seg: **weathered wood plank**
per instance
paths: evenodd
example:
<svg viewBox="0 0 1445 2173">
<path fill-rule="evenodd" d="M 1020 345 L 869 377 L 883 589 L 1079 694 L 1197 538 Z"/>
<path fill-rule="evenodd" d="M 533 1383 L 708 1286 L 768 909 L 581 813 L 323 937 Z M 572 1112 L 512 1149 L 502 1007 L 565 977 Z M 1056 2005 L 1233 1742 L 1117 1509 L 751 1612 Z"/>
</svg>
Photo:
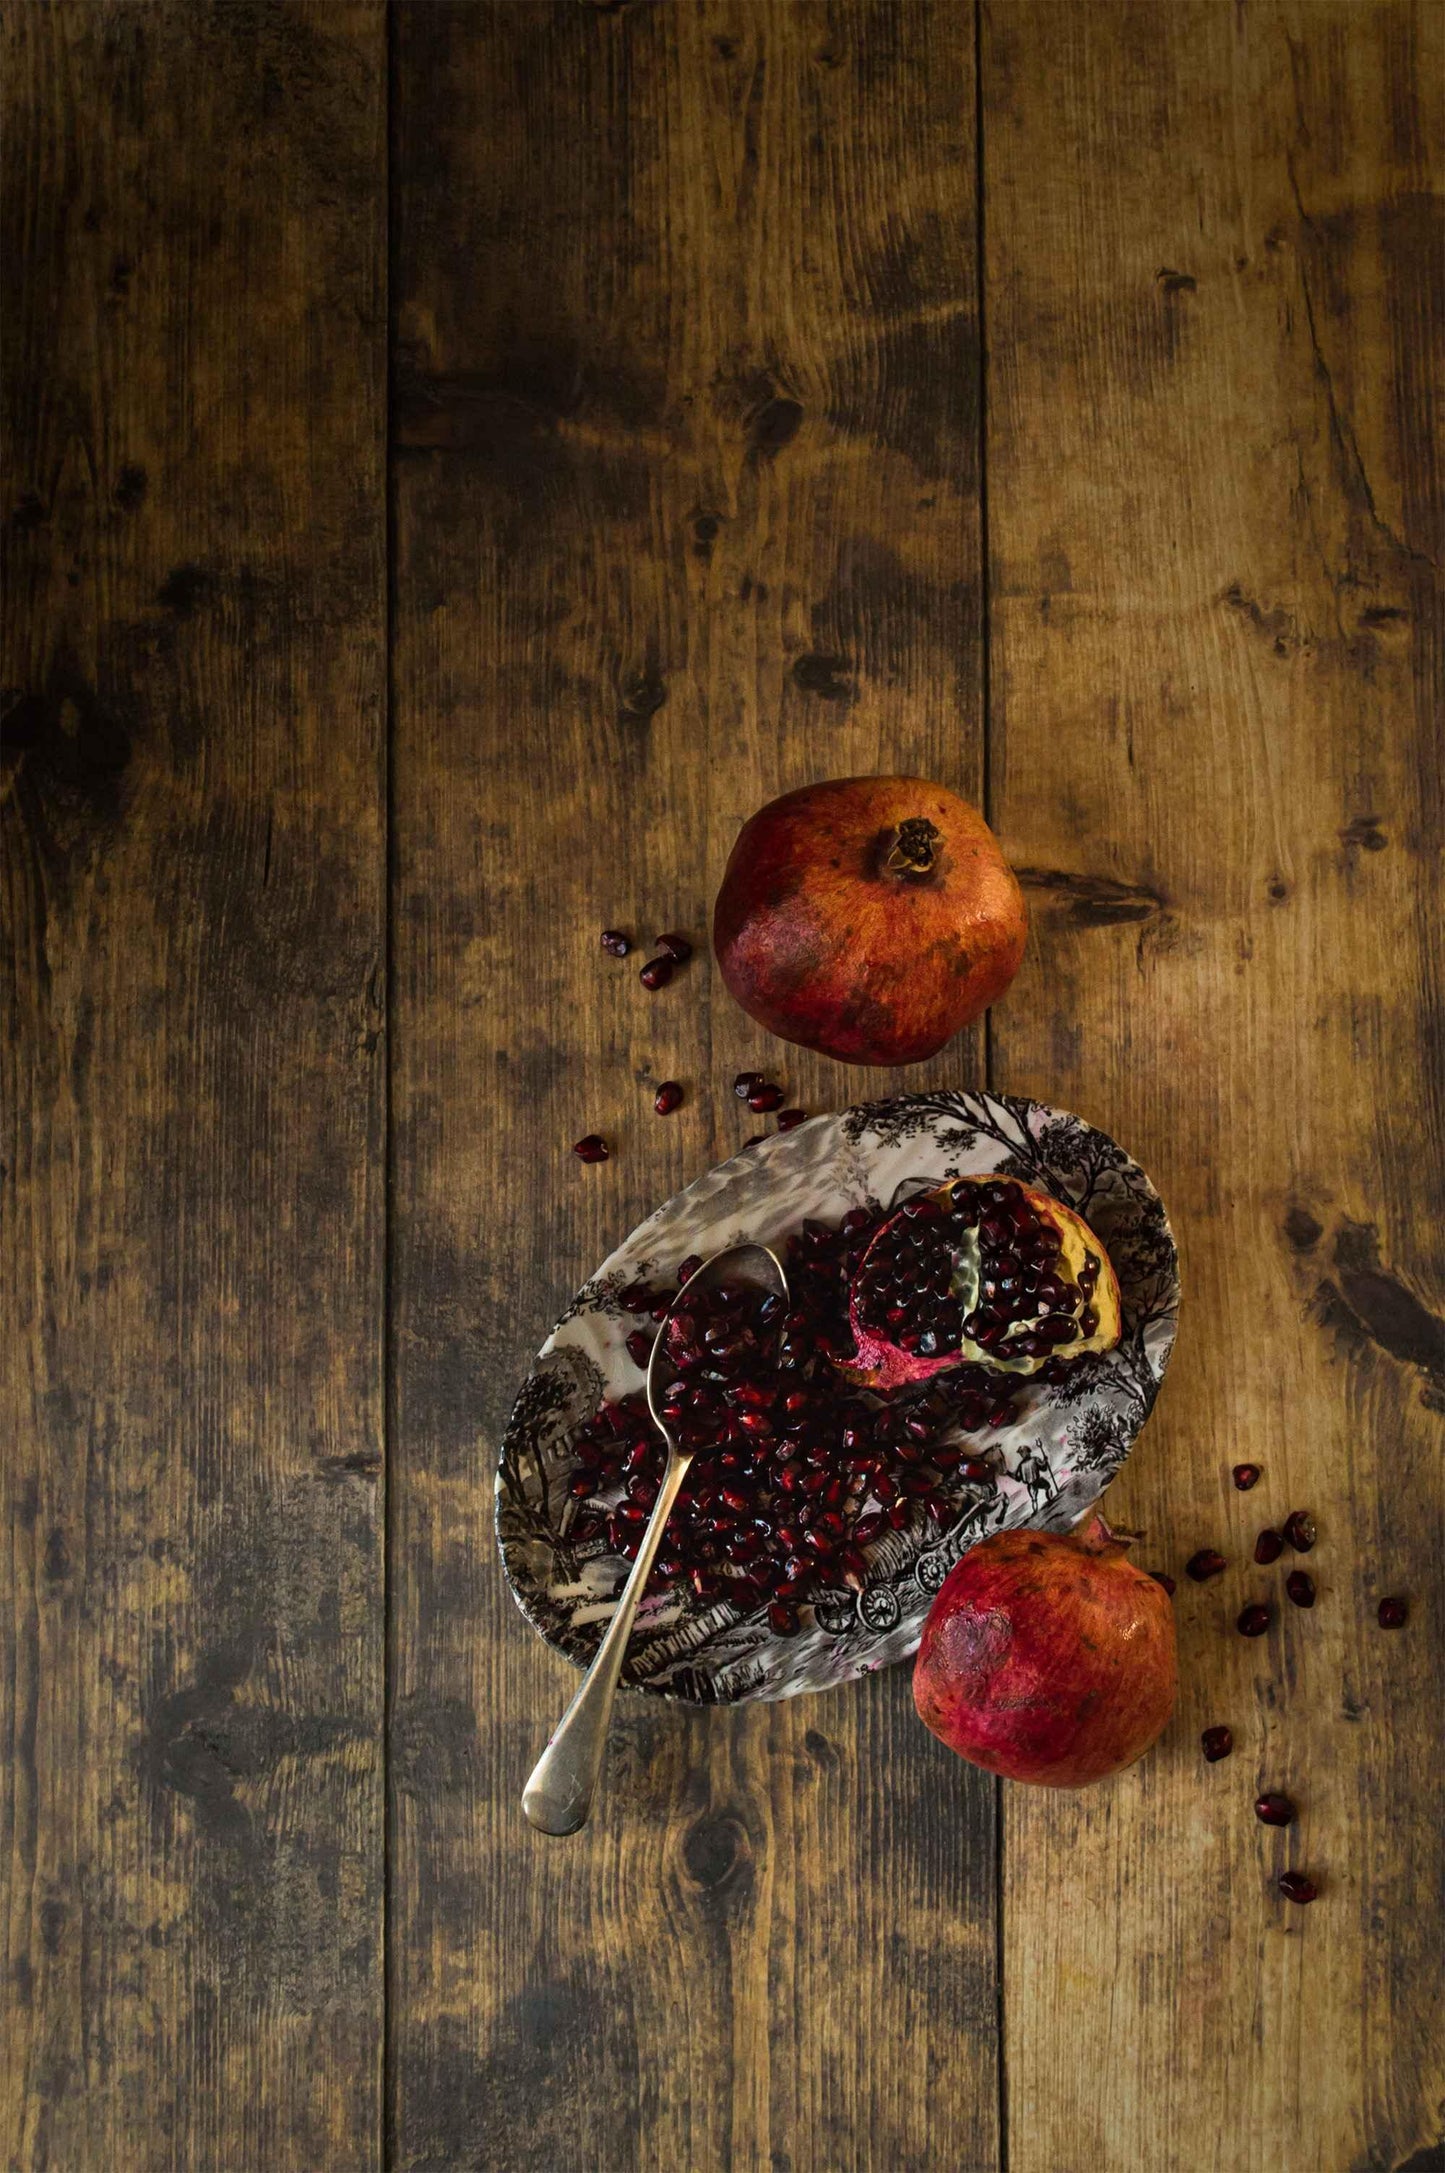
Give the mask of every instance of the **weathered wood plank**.
<svg viewBox="0 0 1445 2173">
<path fill-rule="evenodd" d="M 1012 2173 L 1143 2166 L 1166 2173 L 1288 2164 L 1333 2173 L 1437 2162 L 1444 2088 L 1438 1970 L 1445 1832 L 1437 1815 L 1445 1278 L 1441 1070 L 1441 85 L 1442 11 L 1408 4 L 1104 4 L 1069 12 L 1042 0 L 995 0 L 984 40 L 995 808 L 1016 859 L 1036 869 L 1037 948 L 995 1027 L 996 1080 L 1057 1097 L 1108 1126 L 1156 1171 L 1182 1240 L 1184 1330 L 1159 1413 L 1116 1492 L 1119 1518 L 1148 1529 L 1147 1557 L 1174 1570 L 1202 1542 L 1233 1558 L 1220 1586 L 1179 1588 L 1183 1704 L 1163 1750 L 1113 1786 L 1074 1798 L 1007 1795 L 1006 2020 Z M 1314 1612 L 1282 1602 L 1283 1572 L 1252 1567 L 1253 1533 L 1301 1505 L 1319 1517 Z M 1256 1825 L 1250 1800 L 1266 1784 L 1295 1794 L 1302 1816 L 1285 1836 Z M 1292 1861 L 1318 1872 L 1322 1898 L 1303 1911 L 1276 1897 L 1271 1876 Z M 1233 1634 L 1240 1603 L 1258 1594 L 1282 1603 L 1266 1640 Z M 1375 1599 L 1399 1589 L 1415 1609 L 1406 1633 L 1376 1628 Z M 1199 1729 L 1232 1724 L 1235 1756 L 1204 1767 Z M 1235 1494 L 1228 1466 L 1250 1456 L 1266 1467 L 1256 1492 Z"/>
<path fill-rule="evenodd" d="M 4 1606 L 0 1608 L 0 1853 L 7 1870 L 0 1999 L 6 2163 L 19 2170 L 307 2168 L 380 2163 L 382 1606 L 379 1531 L 382 1158 L 385 24 L 377 4 L 59 5 L 5 10 L 5 1028 Z"/>
<path fill-rule="evenodd" d="M 839 1105 L 891 1082 L 807 1061 L 752 1032 L 712 976 L 704 940 L 710 898 L 737 825 L 765 796 L 811 777 L 898 766 L 980 790 L 973 34 L 968 10 L 714 1 L 698 8 L 402 6 L 397 15 L 398 374 L 397 455 L 395 1492 L 397 1795 L 392 1984 L 398 2165 L 413 2168 L 915 2168 L 996 2163 L 992 1791 L 917 1728 L 906 1673 L 778 1709 L 691 1716 L 636 1700 L 619 1713 L 606 1800 L 586 1835 L 558 1845 L 529 1832 L 517 1802 L 526 1773 L 575 1678 L 531 1636 L 504 1590 L 491 1539 L 491 1471 L 497 1437 L 528 1354 L 576 1283 L 643 1212 L 757 1128 L 729 1091 L 739 1064 L 778 1062 L 804 1107 Z M 700 956 L 656 998 L 596 948 L 606 923 L 695 932 Z M 689 1089 L 685 1109 L 660 1124 L 647 1083 L 672 1074 Z M 585 1170 L 567 1150 L 588 1129 L 613 1138 L 613 1160 Z M 981 1048 L 955 1046 L 942 1076 L 977 1080 Z"/>
</svg>

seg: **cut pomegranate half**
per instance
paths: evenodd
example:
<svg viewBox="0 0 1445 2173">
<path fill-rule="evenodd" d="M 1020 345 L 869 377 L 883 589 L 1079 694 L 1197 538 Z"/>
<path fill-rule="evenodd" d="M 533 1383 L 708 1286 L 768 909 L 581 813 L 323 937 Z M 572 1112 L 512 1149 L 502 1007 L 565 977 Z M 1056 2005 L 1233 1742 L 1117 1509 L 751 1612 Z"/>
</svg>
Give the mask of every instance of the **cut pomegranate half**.
<svg viewBox="0 0 1445 2173">
<path fill-rule="evenodd" d="M 851 1280 L 849 1310 L 857 1354 L 841 1368 L 850 1379 L 881 1391 L 967 1363 L 1008 1374 L 1033 1375 L 1047 1365 L 1113 1349 L 1121 1332 L 1120 1288 L 1104 1248 L 1080 1216 L 1052 1196 L 1014 1178 L 962 1177 L 905 1203 L 874 1235 Z"/>
</svg>

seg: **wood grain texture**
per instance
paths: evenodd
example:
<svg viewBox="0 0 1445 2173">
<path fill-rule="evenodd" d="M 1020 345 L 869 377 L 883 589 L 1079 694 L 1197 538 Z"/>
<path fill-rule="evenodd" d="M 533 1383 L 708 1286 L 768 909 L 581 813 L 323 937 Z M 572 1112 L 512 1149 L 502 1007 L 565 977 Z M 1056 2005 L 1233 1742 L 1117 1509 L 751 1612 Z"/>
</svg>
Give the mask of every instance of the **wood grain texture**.
<svg viewBox="0 0 1445 2173">
<path fill-rule="evenodd" d="M 375 4 L 55 5 L 5 9 L 5 1024 L 4 1608 L 0 1613 L 0 1856 L 7 1868 L 0 1995 L 4 2162 L 18 2173 L 221 2173 L 379 2163 L 382 1597 L 379 1536 L 383 887 L 385 22 Z"/>
<path fill-rule="evenodd" d="M 995 1028 L 996 1083 L 1061 1099 L 1117 1134 L 1157 1176 L 1181 1240 L 1186 1304 L 1171 1380 L 1114 1498 L 1121 1521 L 1147 1528 L 1146 1557 L 1174 1571 L 1204 1542 L 1232 1558 L 1218 1585 L 1180 1585 L 1182 1708 L 1160 1752 L 1110 1787 L 1064 1801 L 1010 1791 L 1006 1819 L 1006 2024 L 1012 2173 L 1286 2167 L 1336 2173 L 1439 2164 L 1445 2080 L 1438 1970 L 1445 1835 L 1438 1816 L 1445 1277 L 1441 1051 L 1441 156 L 1444 17 L 1429 5 L 1123 3 L 1065 12 L 1045 0 L 993 0 L 984 43 L 994 806 L 1014 859 L 1035 870 L 1036 947 Z M 1314 1611 L 1283 1601 L 1284 1571 L 1253 1567 L 1254 1532 L 1305 1505 L 1319 1518 Z M 1285 1835 L 1256 1825 L 1250 1803 L 1261 1785 L 1289 1790 L 1301 1817 Z M 1318 1874 L 1321 1899 L 1303 1911 L 1277 1897 L 1272 1877 L 1289 1862 Z M 1277 1605 L 1267 1638 L 1239 1639 L 1233 1618 L 1255 1596 Z M 1233 1726 L 1234 1757 L 1207 1768 L 1197 1738 L 1214 1721 Z M 1409 1630 L 1381 1632 L 1374 1602 L 1392 1590 L 1411 1596 Z M 1238 1496 L 1228 1467 L 1248 1456 L 1266 1467 L 1258 1489 Z"/>
<path fill-rule="evenodd" d="M 950 4 L 596 7 L 400 7 L 396 18 L 397 488 L 395 783 L 395 1844 L 390 1987 L 399 2167 L 784 2170 L 996 2164 L 992 1790 L 917 1728 L 906 1673 L 772 1709 L 694 1715 L 632 1699 L 619 1708 L 605 1799 L 586 1834 L 560 1845 L 530 1833 L 518 1809 L 523 1779 L 576 1680 L 529 1632 L 504 1589 L 491 1534 L 491 1473 L 498 1436 L 528 1356 L 574 1287 L 639 1216 L 758 1128 L 729 1090 L 741 1064 L 780 1065 L 792 1095 L 813 1110 L 889 1089 L 891 1077 L 830 1069 L 751 1031 L 710 971 L 706 912 L 737 826 L 764 798 L 813 777 L 898 767 L 981 789 L 972 17 Z M 597 948 L 604 925 L 692 931 L 699 956 L 658 996 Z M 569 1144 L 592 1129 L 613 1141 L 609 1163 L 584 1169 Z M 672 1075 L 688 1089 L 683 1110 L 658 1121 L 650 1088 Z M 951 1049 L 942 1076 L 978 1081 L 977 1038 Z"/>
</svg>

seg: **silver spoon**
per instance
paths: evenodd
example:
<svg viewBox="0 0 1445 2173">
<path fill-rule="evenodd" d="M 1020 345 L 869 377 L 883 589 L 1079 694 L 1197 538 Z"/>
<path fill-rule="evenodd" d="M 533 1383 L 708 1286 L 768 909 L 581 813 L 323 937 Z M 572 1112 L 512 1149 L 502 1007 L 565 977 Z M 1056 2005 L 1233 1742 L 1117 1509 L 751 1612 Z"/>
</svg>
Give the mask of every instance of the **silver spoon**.
<svg viewBox="0 0 1445 2173">
<path fill-rule="evenodd" d="M 681 1449 L 659 1409 L 663 1384 L 677 1372 L 664 1348 L 668 1323 L 690 1296 L 723 1282 L 748 1282 L 789 1296 L 787 1279 L 779 1260 L 766 1246 L 750 1243 L 729 1247 L 708 1258 L 678 1293 L 662 1322 L 649 1359 L 646 1387 L 649 1410 L 667 1445 L 668 1460 L 656 1502 L 609 1627 L 581 1685 L 535 1767 L 523 1793 L 523 1811 L 533 1827 L 558 1837 L 580 1830 L 589 1815 L 602 1766 L 613 1701 L 636 1609 L 649 1575 L 665 1525 L 695 1451 Z"/>
</svg>

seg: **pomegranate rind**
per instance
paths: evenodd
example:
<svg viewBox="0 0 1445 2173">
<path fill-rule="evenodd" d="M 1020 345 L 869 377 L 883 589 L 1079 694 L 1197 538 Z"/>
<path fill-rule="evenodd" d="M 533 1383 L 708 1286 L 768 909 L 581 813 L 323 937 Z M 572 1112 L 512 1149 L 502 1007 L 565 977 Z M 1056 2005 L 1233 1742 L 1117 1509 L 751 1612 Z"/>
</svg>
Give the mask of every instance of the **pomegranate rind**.
<svg viewBox="0 0 1445 2173">
<path fill-rule="evenodd" d="M 850 1322 L 857 1347 L 854 1359 L 840 1363 L 840 1371 L 858 1384 L 881 1391 L 924 1380 L 967 1363 L 998 1373 L 1029 1377 L 1054 1358 L 1069 1360 L 1114 1349 L 1122 1332 L 1121 1295 L 1117 1275 L 1103 1245 L 1080 1215 L 1050 1194 L 1012 1178 L 988 1173 L 951 1180 L 924 1196 L 946 1205 L 958 1185 L 1006 1182 L 1015 1186 L 1038 1215 L 1056 1228 L 1060 1241 L 1059 1271 L 1074 1285 L 1086 1259 L 1098 1263 L 1098 1280 L 1089 1301 L 1098 1318 L 1093 1334 L 1053 1346 L 1048 1352 L 1010 1359 L 963 1337 L 957 1350 L 929 1356 L 908 1352 L 862 1319 L 855 1290 L 876 1244 L 900 1218 L 893 1216 L 876 1231 L 854 1275 L 855 1295 L 850 1298 Z"/>
</svg>

